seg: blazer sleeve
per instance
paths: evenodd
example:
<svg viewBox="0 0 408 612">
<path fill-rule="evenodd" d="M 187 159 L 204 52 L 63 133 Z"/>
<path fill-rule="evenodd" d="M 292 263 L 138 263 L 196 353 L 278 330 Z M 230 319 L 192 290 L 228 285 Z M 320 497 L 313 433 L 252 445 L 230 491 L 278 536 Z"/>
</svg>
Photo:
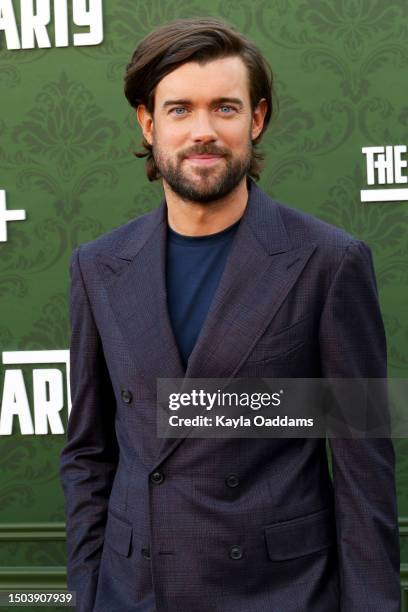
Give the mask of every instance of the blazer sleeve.
<svg viewBox="0 0 408 612">
<path fill-rule="evenodd" d="M 114 425 L 115 399 L 99 336 L 84 283 L 80 265 L 80 246 L 73 252 L 70 263 L 70 321 L 71 331 L 70 354 L 70 380 L 72 407 L 68 421 L 67 439 L 60 458 L 60 476 L 65 498 L 67 550 L 67 568 L 68 588 L 76 592 L 77 612 L 89 612 L 93 609 L 104 537 L 108 502 L 118 460 L 118 448 Z"/>
<path fill-rule="evenodd" d="M 374 612 L 400 612 L 400 559 L 394 449 L 390 437 L 379 438 L 329 439 L 333 478 L 340 582 L 340 612 L 360 612 L 365 609 Z M 322 377 L 335 378 L 387 378 L 386 338 L 379 303 L 371 252 L 365 243 L 355 240 L 347 246 L 332 280 L 321 315 L 319 337 Z"/>
</svg>

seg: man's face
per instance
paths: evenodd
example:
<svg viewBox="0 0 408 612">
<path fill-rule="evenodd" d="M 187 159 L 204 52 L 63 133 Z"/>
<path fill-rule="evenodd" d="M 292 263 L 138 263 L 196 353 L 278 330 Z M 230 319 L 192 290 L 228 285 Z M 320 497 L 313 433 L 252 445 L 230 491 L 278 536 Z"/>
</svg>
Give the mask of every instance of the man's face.
<svg viewBox="0 0 408 612">
<path fill-rule="evenodd" d="M 154 159 L 163 178 L 174 192 L 184 199 L 199 203 L 207 203 L 223 197 L 232 191 L 249 172 L 252 150 L 252 141 L 261 131 L 262 127 L 251 111 L 247 69 L 244 62 L 237 56 L 212 60 L 204 65 L 193 62 L 186 63 L 167 75 L 158 83 L 155 93 L 155 109 L 150 122 L 144 114 L 144 135 L 152 146 Z"/>
</svg>

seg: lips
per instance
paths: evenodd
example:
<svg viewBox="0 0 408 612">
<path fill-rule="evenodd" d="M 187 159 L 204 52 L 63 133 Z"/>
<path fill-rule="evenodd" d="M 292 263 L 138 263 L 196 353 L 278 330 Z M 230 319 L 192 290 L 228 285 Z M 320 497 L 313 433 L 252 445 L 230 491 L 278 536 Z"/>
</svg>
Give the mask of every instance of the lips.
<svg viewBox="0 0 408 612">
<path fill-rule="evenodd" d="M 218 160 L 222 159 L 223 155 L 209 154 L 193 154 L 195 155 L 190 155 L 186 157 L 187 160 L 193 163 L 200 165 L 210 165 L 217 162 Z"/>
<path fill-rule="evenodd" d="M 221 155 L 215 154 L 197 154 L 193 155 L 187 156 L 188 159 L 197 159 L 195 158 L 202 159 L 208 159 L 217 158 L 221 157 Z"/>
</svg>

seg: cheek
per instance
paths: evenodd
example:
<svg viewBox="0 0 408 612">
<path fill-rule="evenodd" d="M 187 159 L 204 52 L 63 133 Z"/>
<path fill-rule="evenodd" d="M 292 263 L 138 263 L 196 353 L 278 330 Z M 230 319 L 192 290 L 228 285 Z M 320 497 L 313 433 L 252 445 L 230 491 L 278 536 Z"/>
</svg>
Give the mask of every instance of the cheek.
<svg viewBox="0 0 408 612">
<path fill-rule="evenodd" d="M 228 146 L 231 150 L 235 151 L 239 151 L 243 152 L 247 150 L 251 143 L 251 136 L 248 130 L 247 126 L 228 125 L 221 131 L 219 133 L 226 146 Z"/>
<path fill-rule="evenodd" d="M 172 148 L 176 149 L 184 144 L 188 137 L 188 132 L 185 126 L 176 123 L 169 125 L 164 126 L 157 123 L 154 132 L 154 138 L 157 145 L 162 149 L 171 151 Z"/>
</svg>

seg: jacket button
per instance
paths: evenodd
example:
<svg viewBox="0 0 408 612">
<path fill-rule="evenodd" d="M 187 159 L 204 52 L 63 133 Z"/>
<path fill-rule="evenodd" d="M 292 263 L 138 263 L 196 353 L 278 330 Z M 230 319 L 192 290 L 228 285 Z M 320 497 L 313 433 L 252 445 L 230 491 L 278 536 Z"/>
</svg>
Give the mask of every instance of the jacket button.
<svg viewBox="0 0 408 612">
<path fill-rule="evenodd" d="M 150 551 L 149 547 L 145 547 L 147 548 L 142 548 L 141 551 L 142 556 L 147 559 L 150 559 Z"/>
<path fill-rule="evenodd" d="M 162 472 L 158 471 L 154 472 L 153 472 L 150 477 L 150 481 L 154 484 L 161 484 L 164 480 L 164 475 Z"/>
<path fill-rule="evenodd" d="M 238 486 L 240 482 L 238 476 L 235 474 L 231 474 L 227 476 L 225 480 L 227 486 L 230 487 L 234 487 Z"/>
<path fill-rule="evenodd" d="M 229 555 L 231 559 L 237 560 L 242 558 L 243 556 L 243 551 L 241 547 L 242 546 L 235 545 L 230 548 Z"/>
<path fill-rule="evenodd" d="M 130 403 L 132 400 L 132 394 L 130 390 L 126 389 L 122 389 L 121 391 L 121 395 L 122 399 L 125 403 Z"/>
</svg>

